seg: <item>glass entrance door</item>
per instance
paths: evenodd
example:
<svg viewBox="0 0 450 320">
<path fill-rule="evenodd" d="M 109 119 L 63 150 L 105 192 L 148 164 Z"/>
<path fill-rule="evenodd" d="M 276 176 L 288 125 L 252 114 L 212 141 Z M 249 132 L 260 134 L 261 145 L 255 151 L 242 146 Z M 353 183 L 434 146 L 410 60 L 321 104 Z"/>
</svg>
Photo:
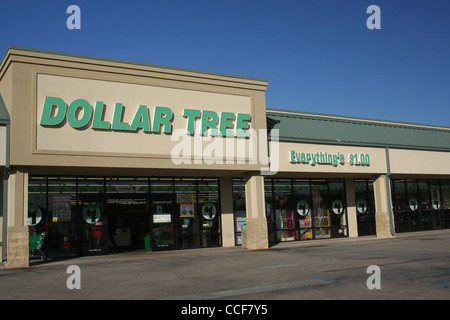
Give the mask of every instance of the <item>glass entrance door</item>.
<svg viewBox="0 0 450 320">
<path fill-rule="evenodd" d="M 176 249 L 175 238 L 175 219 L 174 215 L 175 203 L 175 196 L 171 194 L 159 194 L 157 195 L 152 195 L 151 202 L 151 215 L 152 219 L 151 246 L 153 251 Z"/>
<path fill-rule="evenodd" d="M 109 248 L 110 252 L 120 252 L 132 250 L 140 250 L 145 248 L 145 239 L 150 230 L 150 220 L 148 212 L 148 199 L 147 195 L 119 194 L 114 195 L 107 195 L 108 227 Z"/>
<path fill-rule="evenodd" d="M 104 254 L 108 254 L 108 237 L 106 221 L 105 202 L 103 197 L 99 196 L 88 196 L 80 199 L 81 209 L 81 243 L 82 253 L 85 255 Z"/>
</svg>

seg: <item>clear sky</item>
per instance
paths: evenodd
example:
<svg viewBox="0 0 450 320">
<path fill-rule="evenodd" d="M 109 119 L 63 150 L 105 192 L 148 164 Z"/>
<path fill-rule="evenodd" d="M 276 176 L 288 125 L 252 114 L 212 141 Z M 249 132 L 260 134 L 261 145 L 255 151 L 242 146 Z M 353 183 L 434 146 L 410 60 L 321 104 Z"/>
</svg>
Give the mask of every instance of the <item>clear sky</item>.
<svg viewBox="0 0 450 320">
<path fill-rule="evenodd" d="M 269 84 L 266 94 L 266 104 L 268 108 L 282 109 L 439 125 L 450 127 L 450 0 L 189 0 L 52 0 L 17 0 L 3 2 L 0 8 L 0 49 L 2 57 L 11 45 L 106 57 L 267 79 Z M 81 29 L 68 30 L 66 22 L 71 15 L 65 12 L 72 3 L 81 9 Z M 372 14 L 365 13 L 370 4 L 380 7 L 381 29 L 367 29 L 366 22 Z"/>
</svg>

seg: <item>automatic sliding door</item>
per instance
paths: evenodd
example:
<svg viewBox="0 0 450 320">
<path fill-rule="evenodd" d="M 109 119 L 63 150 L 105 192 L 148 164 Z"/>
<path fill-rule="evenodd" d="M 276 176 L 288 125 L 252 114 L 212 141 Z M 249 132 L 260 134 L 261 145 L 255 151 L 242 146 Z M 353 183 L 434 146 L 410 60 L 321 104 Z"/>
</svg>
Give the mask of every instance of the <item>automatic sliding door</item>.
<svg viewBox="0 0 450 320">
<path fill-rule="evenodd" d="M 105 205 L 104 197 L 97 197 L 83 197 L 80 202 L 81 206 L 81 234 L 81 245 L 83 250 L 83 254 L 87 255 L 100 254 L 108 254 L 108 232 L 107 232 Z"/>
<path fill-rule="evenodd" d="M 175 221 L 174 217 L 175 201 L 175 196 L 171 194 L 164 195 L 152 195 L 151 204 L 152 227 L 151 240 L 152 250 L 156 251 L 159 250 L 170 250 L 176 248 L 175 241 Z"/>
</svg>

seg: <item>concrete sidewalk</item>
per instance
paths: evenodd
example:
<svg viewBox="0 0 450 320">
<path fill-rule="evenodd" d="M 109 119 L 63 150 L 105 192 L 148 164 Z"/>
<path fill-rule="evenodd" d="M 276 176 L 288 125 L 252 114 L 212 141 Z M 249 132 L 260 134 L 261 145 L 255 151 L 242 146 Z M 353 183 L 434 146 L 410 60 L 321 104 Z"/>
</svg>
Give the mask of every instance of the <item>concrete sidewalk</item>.
<svg viewBox="0 0 450 320">
<path fill-rule="evenodd" d="M 128 299 L 199 300 L 215 299 L 252 300 L 270 300 L 389 299 L 450 299 L 450 229 L 425 232 L 400 234 L 396 238 L 383 240 L 372 237 L 349 238 L 282 243 L 276 245 L 267 250 L 251 251 L 239 247 L 198 249 L 160 252 L 137 251 L 104 256 L 82 257 L 38 263 L 26 269 L 0 269 L 0 299 L 101 299 L 124 300 Z M 368 289 L 367 281 L 371 274 L 366 271 L 369 265 L 379 266 L 381 289 Z M 68 289 L 67 280 L 73 274 L 66 271 L 71 264 L 79 267 L 81 289 Z"/>
</svg>

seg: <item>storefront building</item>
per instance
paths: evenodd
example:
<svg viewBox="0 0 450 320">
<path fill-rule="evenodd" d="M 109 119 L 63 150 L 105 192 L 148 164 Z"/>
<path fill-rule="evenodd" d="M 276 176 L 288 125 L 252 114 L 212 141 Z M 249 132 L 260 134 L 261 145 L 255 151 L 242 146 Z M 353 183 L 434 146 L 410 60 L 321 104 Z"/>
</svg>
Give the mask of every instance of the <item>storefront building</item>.
<svg viewBox="0 0 450 320">
<path fill-rule="evenodd" d="M 45 234 L 41 252 L 47 257 L 106 254 L 116 251 L 140 249 L 150 251 L 243 245 L 247 249 L 268 249 L 270 244 L 282 241 L 302 241 L 329 238 L 374 235 L 381 238 L 394 237 L 396 232 L 450 228 L 450 128 L 266 109 L 264 101 L 268 80 L 24 48 L 10 47 L 0 66 L 0 142 L 0 167 L 3 178 L 1 189 L 2 261 L 10 268 L 28 266 L 32 238 Z"/>
</svg>

